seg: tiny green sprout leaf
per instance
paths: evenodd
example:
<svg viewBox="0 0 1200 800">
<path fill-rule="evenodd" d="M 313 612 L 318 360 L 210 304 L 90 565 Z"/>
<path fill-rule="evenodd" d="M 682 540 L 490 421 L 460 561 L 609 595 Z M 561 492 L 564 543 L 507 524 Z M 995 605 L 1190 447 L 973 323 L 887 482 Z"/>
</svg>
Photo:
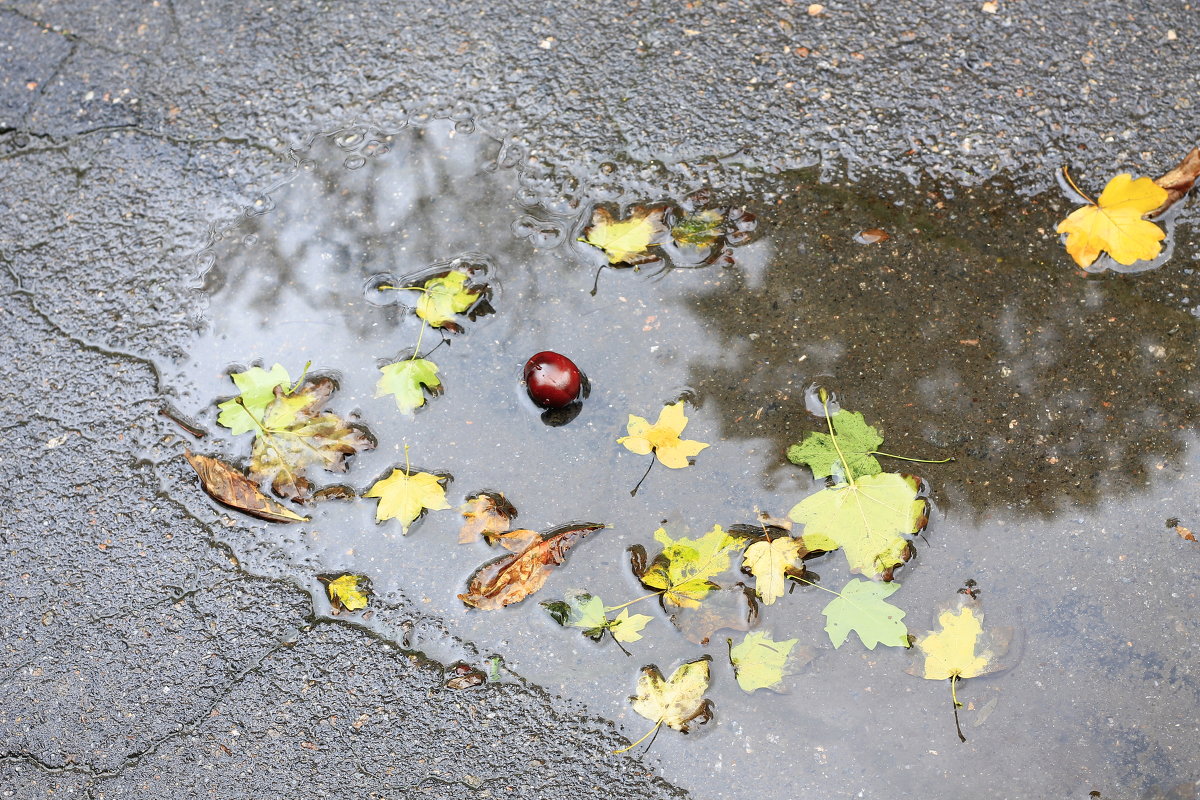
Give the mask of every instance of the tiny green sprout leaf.
<svg viewBox="0 0 1200 800">
<path fill-rule="evenodd" d="M 309 380 L 289 394 L 280 385 L 274 388 L 275 399 L 266 407 L 261 421 L 256 421 L 257 433 L 253 446 L 249 470 L 251 476 L 260 480 L 270 480 L 272 491 L 279 496 L 305 502 L 311 494 L 312 486 L 305 473 L 308 467 L 319 466 L 328 471 L 343 472 L 347 469 L 347 458 L 353 454 L 375 448 L 375 442 L 365 430 L 323 410 L 335 388 L 334 382 L 326 377 Z"/>
<path fill-rule="evenodd" d="M 440 393 L 442 386 L 441 380 L 437 377 L 438 367 L 434 362 L 426 359 L 415 358 L 392 363 L 380 368 L 382 375 L 377 384 L 375 397 L 393 395 L 398 409 L 403 413 L 410 413 L 425 403 L 425 389 L 435 396 Z"/>
<path fill-rule="evenodd" d="M 805 526 L 802 541 L 810 550 L 829 549 L 820 545 L 828 540 L 840 545 L 852 570 L 873 579 L 891 580 L 892 570 L 910 557 L 908 537 L 919 532 L 926 524 L 926 502 L 920 495 L 920 478 L 896 473 L 882 473 L 858 478 L 853 482 L 823 489 L 806 498 L 791 509 L 789 518 Z"/>
<path fill-rule="evenodd" d="M 835 474 L 861 477 L 881 473 L 881 466 L 873 454 L 883 442 L 876 429 L 865 423 L 862 413 L 840 410 L 828 418 L 837 438 L 836 444 L 830 434 L 823 432 L 811 432 L 801 443 L 788 447 L 787 456 L 792 463 L 802 466 L 808 465 L 817 479 L 830 477 Z M 843 468 L 839 464 L 843 455 L 846 463 Z"/>
<path fill-rule="evenodd" d="M 633 265 L 647 262 L 656 258 L 647 251 L 653 245 L 657 244 L 665 229 L 663 222 L 664 209 L 658 208 L 647 208 L 638 206 L 633 209 L 629 218 L 621 221 L 616 221 L 609 211 L 602 207 L 594 209 L 592 224 L 586 229 L 584 241 L 604 251 L 610 264 L 624 264 Z"/>
<path fill-rule="evenodd" d="M 267 407 L 275 400 L 275 387 L 284 387 L 285 391 L 291 382 L 288 372 L 282 365 L 277 363 L 268 371 L 256 366 L 230 376 L 240 392 L 239 396 L 219 404 L 218 423 L 230 429 L 234 435 L 240 435 L 244 433 L 257 430 Z"/>
<path fill-rule="evenodd" d="M 825 606 L 822 612 L 827 619 L 826 630 L 835 648 L 839 648 L 845 641 L 852 630 L 857 632 L 862 643 L 869 649 L 874 649 L 879 642 L 887 646 L 908 647 L 908 636 L 907 629 L 902 620 L 906 612 L 884 600 L 900 587 L 897 583 L 882 583 L 853 579 L 841 590 L 840 595 Z"/>
<path fill-rule="evenodd" d="M 705 656 L 697 660 L 685 663 L 676 669 L 669 679 L 664 679 L 656 665 L 643 667 L 639 676 L 636 695 L 630 698 L 634 711 L 657 725 L 665 725 L 686 734 L 693 724 L 702 724 L 711 718 L 711 701 L 705 700 L 704 695 L 709 685 L 709 667 L 710 657 Z"/>
<path fill-rule="evenodd" d="M 368 595 L 359 589 L 362 576 L 346 574 L 328 582 L 327 591 L 331 604 L 335 610 L 342 609 L 353 611 L 365 608 L 368 604 Z"/>
<path fill-rule="evenodd" d="M 680 439 L 681 434 L 688 421 L 684 413 L 684 402 L 680 401 L 662 408 L 656 421 L 652 426 L 646 419 L 630 414 L 627 423 L 627 436 L 618 438 L 617 442 L 635 454 L 646 455 L 652 452 L 664 466 L 675 469 L 688 467 L 691 458 L 710 445 L 702 442 Z"/>
<path fill-rule="evenodd" d="M 653 618 L 647 615 L 641 614 L 630 615 L 627 609 L 623 609 L 609 624 L 610 633 L 619 642 L 627 643 L 637 641 L 642 638 L 641 632 Z"/>
<path fill-rule="evenodd" d="M 602 638 L 604 632 L 609 626 L 603 603 L 599 597 L 587 593 L 580 592 L 567 595 L 563 601 L 548 601 L 541 604 L 558 624 L 564 627 L 577 627 L 583 630 L 584 635 L 595 640 Z"/>
<path fill-rule="evenodd" d="M 743 565 L 756 579 L 756 591 L 764 605 L 772 605 L 784 592 L 785 580 L 789 573 L 800 574 L 804 568 L 798 563 L 802 553 L 801 543 L 791 537 L 784 535 L 770 540 L 757 541 L 745 549 Z"/>
<path fill-rule="evenodd" d="M 686 216 L 678 220 L 671 229 L 671 235 L 677 244 L 698 247 L 708 247 L 714 244 L 721 235 L 721 226 L 724 220 L 724 216 L 720 211 L 713 209 L 707 209 Z"/>
<path fill-rule="evenodd" d="M 662 527 L 655 532 L 655 539 L 665 547 L 639 578 L 646 587 L 662 591 L 662 602 L 665 607 L 697 607 L 709 592 L 718 588 L 710 579 L 729 568 L 731 555 L 743 546 L 743 540 L 728 535 L 720 526 L 716 526 L 698 540 L 685 537 L 673 540 Z"/>
<path fill-rule="evenodd" d="M 411 524 L 427 510 L 442 510 L 451 508 L 446 499 L 443 482 L 448 479 L 426 472 L 411 473 L 394 467 L 389 475 L 373 484 L 363 496 L 369 498 L 378 498 L 379 502 L 376 511 L 376 520 L 380 522 L 390 519 L 400 519 L 402 532 L 406 534 Z"/>
<path fill-rule="evenodd" d="M 425 282 L 416 307 L 416 315 L 436 328 L 443 327 L 454 320 L 455 315 L 467 311 L 479 298 L 481 292 L 467 285 L 468 275 L 460 270 L 453 270 L 445 275 L 433 278 Z"/>
<path fill-rule="evenodd" d="M 785 674 L 785 667 L 793 648 L 799 642 L 796 638 L 777 642 L 764 632 L 755 631 L 746 634 L 741 643 L 730 647 L 729 655 L 739 685 L 745 692 L 752 692 L 759 689 L 772 689 L 781 682 Z"/>
</svg>

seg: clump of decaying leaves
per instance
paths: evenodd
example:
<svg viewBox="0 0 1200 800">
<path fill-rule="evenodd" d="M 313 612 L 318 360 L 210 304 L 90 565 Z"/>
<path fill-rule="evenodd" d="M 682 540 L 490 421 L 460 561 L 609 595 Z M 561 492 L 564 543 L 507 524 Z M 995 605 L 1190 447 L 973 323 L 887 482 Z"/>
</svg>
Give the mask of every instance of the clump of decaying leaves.
<svg viewBox="0 0 1200 800">
<path fill-rule="evenodd" d="M 1165 233 L 1152 219 L 1160 216 L 1185 196 L 1200 176 L 1200 148 L 1195 148 L 1173 169 L 1156 180 L 1145 177 L 1134 178 L 1128 173 L 1119 174 L 1110 180 L 1096 201 L 1092 201 L 1073 182 L 1064 167 L 1063 176 L 1079 194 L 1088 200 L 1088 204 L 1074 211 L 1057 226 L 1057 233 L 1066 234 L 1065 246 L 1068 252 L 1080 267 L 1090 270 L 1101 254 L 1106 253 L 1118 264 L 1128 266 L 1140 261 L 1154 260 L 1161 252 Z"/>
</svg>

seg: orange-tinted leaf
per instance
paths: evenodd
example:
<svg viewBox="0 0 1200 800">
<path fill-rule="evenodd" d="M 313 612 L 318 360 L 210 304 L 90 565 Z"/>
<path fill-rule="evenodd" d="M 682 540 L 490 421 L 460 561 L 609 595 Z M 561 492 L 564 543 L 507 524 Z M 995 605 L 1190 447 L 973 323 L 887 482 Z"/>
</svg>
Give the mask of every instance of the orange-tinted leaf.
<svg viewBox="0 0 1200 800">
<path fill-rule="evenodd" d="M 467 605 L 486 610 L 492 610 L 519 602 L 541 588 L 553 567 L 564 563 L 568 549 L 589 533 L 606 527 L 598 523 L 572 523 L 553 530 L 538 538 L 522 551 L 501 557 L 483 565 L 471 576 L 466 593 L 457 596 Z"/>
<path fill-rule="evenodd" d="M 541 538 L 541 534 L 536 531 L 525 529 L 518 529 L 499 534 L 485 534 L 488 543 L 493 545 L 498 544 L 505 549 L 517 553 L 522 552 L 537 540 Z"/>
<path fill-rule="evenodd" d="M 265 520 L 285 523 L 307 521 L 308 517 L 303 517 L 265 496 L 254 481 L 232 466 L 222 460 L 185 451 L 185 457 L 200 478 L 202 487 L 213 499 L 232 508 Z"/>
<path fill-rule="evenodd" d="M 1129 266 L 1140 260 L 1152 260 L 1160 254 L 1165 231 L 1143 217 L 1159 207 L 1168 197 L 1168 192 L 1146 177 L 1134 179 L 1130 174 L 1123 173 L 1110 180 L 1094 205 L 1088 205 L 1074 211 L 1057 226 L 1056 232 L 1067 234 L 1065 248 L 1079 266 L 1086 269 L 1105 251 L 1118 264 Z"/>
</svg>

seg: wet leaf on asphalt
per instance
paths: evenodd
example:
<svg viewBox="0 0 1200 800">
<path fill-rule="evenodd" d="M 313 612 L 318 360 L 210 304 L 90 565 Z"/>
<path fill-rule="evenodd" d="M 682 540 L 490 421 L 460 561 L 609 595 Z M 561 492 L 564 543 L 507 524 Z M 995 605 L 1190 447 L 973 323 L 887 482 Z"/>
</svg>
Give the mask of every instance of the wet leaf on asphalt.
<svg viewBox="0 0 1200 800">
<path fill-rule="evenodd" d="M 312 485 L 305 474 L 308 467 L 319 466 L 328 471 L 343 472 L 347 469 L 347 458 L 353 454 L 375 448 L 375 441 L 361 428 L 349 423 L 332 413 L 321 413 L 337 385 L 329 378 L 309 379 L 289 395 L 280 385 L 275 387 L 273 401 L 266 407 L 254 442 L 249 471 L 253 477 L 271 481 L 272 491 L 279 496 L 303 502 L 311 495 Z"/>
<path fill-rule="evenodd" d="M 755 588 L 764 605 L 771 605 L 784 594 L 785 578 L 802 576 L 805 570 L 799 559 L 807 552 L 800 541 L 785 535 L 773 539 L 756 541 L 746 548 L 743 561 L 743 568 L 756 578 Z"/>
<path fill-rule="evenodd" d="M 230 377 L 239 390 L 239 395 L 219 404 L 218 423 L 230 429 L 234 435 L 259 430 L 266 409 L 275 399 L 275 387 L 283 387 L 286 395 L 291 384 L 291 379 L 286 369 L 277 363 L 268 371 L 256 366 L 243 372 L 233 373 Z"/>
<path fill-rule="evenodd" d="M 799 502 L 788 514 L 793 521 L 804 525 L 803 543 L 811 550 L 829 550 L 828 543 L 835 543 L 842 549 L 852 570 L 872 579 L 890 580 L 894 569 L 911 557 L 908 537 L 921 531 L 926 523 L 926 501 L 920 497 L 921 481 L 915 476 L 893 473 L 883 473 L 854 479 L 850 482 L 823 489 Z"/>
<path fill-rule="evenodd" d="M 1007 651 L 1007 643 L 1011 636 L 1011 629 L 1006 628 L 986 633 L 983 627 L 984 614 L 975 602 L 965 602 L 957 607 L 943 610 L 938 615 L 939 630 L 928 632 L 915 640 L 915 659 L 908 672 L 931 680 L 966 679 L 1002 670 L 1006 667 L 1000 661 Z"/>
<path fill-rule="evenodd" d="M 808 434 L 803 441 L 788 448 L 787 457 L 793 464 L 809 467 L 817 479 L 850 474 L 857 477 L 881 473 L 881 467 L 874 454 L 884 441 L 875 428 L 865 423 L 862 413 L 839 410 L 828 418 L 834 430 L 834 437 L 825 432 L 813 432 Z"/>
<path fill-rule="evenodd" d="M 1158 225 L 1144 218 L 1167 200 L 1169 192 L 1147 177 L 1134 178 L 1126 172 L 1110 180 L 1096 202 L 1077 209 L 1059 224 L 1055 231 L 1067 234 L 1065 245 L 1067 251 L 1079 266 L 1086 269 L 1092 265 L 1102 252 L 1107 252 L 1112 259 L 1121 265 L 1130 265 L 1140 260 L 1152 260 L 1160 254 L 1165 233 Z"/>
<path fill-rule="evenodd" d="M 257 483 L 229 464 L 219 459 L 186 451 L 184 456 L 200 478 L 202 487 L 213 499 L 232 508 L 265 520 L 285 523 L 307 521 L 308 517 L 301 516 L 271 499 L 261 492 Z"/>
<path fill-rule="evenodd" d="M 365 608 L 368 604 L 368 596 L 361 588 L 362 576 L 346 574 L 329 581 L 326 585 L 327 592 L 331 605 L 335 611 L 343 609 L 353 611 Z"/>
<path fill-rule="evenodd" d="M 463 270 L 453 270 L 444 275 L 432 278 L 425 282 L 416 306 L 416 315 L 436 328 L 450 327 L 457 314 L 465 312 L 481 297 L 479 288 L 468 285 L 469 276 Z"/>
<path fill-rule="evenodd" d="M 584 635 L 594 640 L 600 640 L 607 630 L 618 642 L 633 642 L 642 639 L 641 630 L 652 620 L 651 616 L 640 614 L 630 615 L 627 608 L 622 610 L 615 618 L 609 619 L 608 612 L 600 598 L 585 592 L 567 593 L 563 601 L 548 601 L 541 604 L 558 624 L 567 627 L 581 628 Z"/>
<path fill-rule="evenodd" d="M 664 466 L 675 469 L 684 468 L 690 465 L 689 459 L 710 445 L 699 441 L 683 440 L 679 437 L 689 421 L 684 412 L 684 403 L 681 401 L 664 407 L 653 425 L 643 418 L 630 414 L 627 423 L 627 436 L 618 438 L 618 442 L 632 452 L 641 455 L 653 453 Z"/>
<path fill-rule="evenodd" d="M 494 537 L 510 530 L 512 521 L 517 515 L 517 510 L 501 492 L 481 491 L 468 496 L 461 512 L 465 520 L 459 532 L 459 543 L 463 544 L 475 541 L 483 537 L 492 545 Z"/>
<path fill-rule="evenodd" d="M 852 579 L 841 591 L 838 596 L 826 605 L 822 611 L 827 621 L 825 628 L 835 648 L 839 648 L 846 640 L 851 631 L 855 631 L 864 645 L 873 650 L 879 642 L 887 646 L 909 647 L 908 630 L 902 621 L 905 614 L 903 610 L 887 602 L 886 598 L 900 588 L 898 583 L 882 583 Z"/>
<path fill-rule="evenodd" d="M 679 607 L 697 607 L 708 593 L 718 588 L 710 579 L 729 568 L 731 555 L 744 545 L 744 540 L 730 536 L 717 524 L 708 533 L 697 539 L 682 537 L 673 540 L 663 528 L 656 529 L 654 538 L 665 547 L 638 577 L 645 586 L 662 592 L 662 604 L 669 609 Z"/>
<path fill-rule="evenodd" d="M 379 369 L 383 376 L 377 382 L 375 397 L 393 395 L 398 409 L 403 413 L 408 414 L 426 403 L 425 390 L 435 397 L 442 392 L 442 381 L 437 377 L 438 367 L 431 359 L 413 358 L 385 365 Z"/>
<path fill-rule="evenodd" d="M 406 534 L 412 523 L 428 510 L 443 510 L 451 507 L 446 499 L 444 484 L 449 478 L 425 472 L 414 472 L 393 468 L 389 475 L 373 484 L 362 497 L 379 499 L 376 511 L 376 522 L 382 522 L 392 518 L 401 521 L 402 534 Z"/>
<path fill-rule="evenodd" d="M 598 206 L 594 211 L 592 223 L 585 231 L 584 241 L 603 250 L 607 256 L 610 264 L 623 264 L 634 265 L 653 260 L 657 257 L 647 251 L 658 242 L 666 230 L 663 222 L 664 208 L 633 207 L 629 218 L 617 221 L 607 209 Z"/>
<path fill-rule="evenodd" d="M 705 699 L 704 695 L 709 685 L 709 656 L 704 656 L 696 660 L 685 663 L 676 669 L 669 679 L 665 679 L 656 665 L 643 666 L 639 676 L 636 695 L 630 698 L 633 709 L 639 714 L 655 724 L 655 728 L 664 725 L 687 734 L 694 724 L 703 724 L 711 718 L 711 701 Z"/>
<path fill-rule="evenodd" d="M 741 642 L 735 646 L 730 639 L 729 656 L 739 686 L 746 692 L 752 692 L 759 689 L 773 689 L 783 680 L 786 666 L 793 649 L 799 640 L 795 638 L 783 641 L 775 641 L 765 632 L 755 631 L 746 634 Z"/>
<path fill-rule="evenodd" d="M 555 529 L 539 537 L 520 552 L 506 555 L 482 565 L 470 578 L 466 593 L 457 595 L 466 605 L 484 610 L 495 610 L 521 601 L 541 588 L 553 569 L 564 562 L 570 548 L 591 532 L 604 528 L 601 523 L 571 523 Z"/>
</svg>

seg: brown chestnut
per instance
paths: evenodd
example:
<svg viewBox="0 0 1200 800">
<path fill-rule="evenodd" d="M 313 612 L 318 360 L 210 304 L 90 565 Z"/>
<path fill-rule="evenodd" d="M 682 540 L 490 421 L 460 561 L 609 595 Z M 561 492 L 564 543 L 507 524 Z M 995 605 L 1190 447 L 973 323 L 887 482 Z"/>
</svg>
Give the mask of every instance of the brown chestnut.
<svg viewBox="0 0 1200 800">
<path fill-rule="evenodd" d="M 523 375 L 527 390 L 532 400 L 540 407 L 550 409 L 563 408 L 577 399 L 580 393 L 583 377 L 578 367 L 567 357 L 552 351 L 543 351 L 532 356 L 525 364 Z"/>
</svg>

